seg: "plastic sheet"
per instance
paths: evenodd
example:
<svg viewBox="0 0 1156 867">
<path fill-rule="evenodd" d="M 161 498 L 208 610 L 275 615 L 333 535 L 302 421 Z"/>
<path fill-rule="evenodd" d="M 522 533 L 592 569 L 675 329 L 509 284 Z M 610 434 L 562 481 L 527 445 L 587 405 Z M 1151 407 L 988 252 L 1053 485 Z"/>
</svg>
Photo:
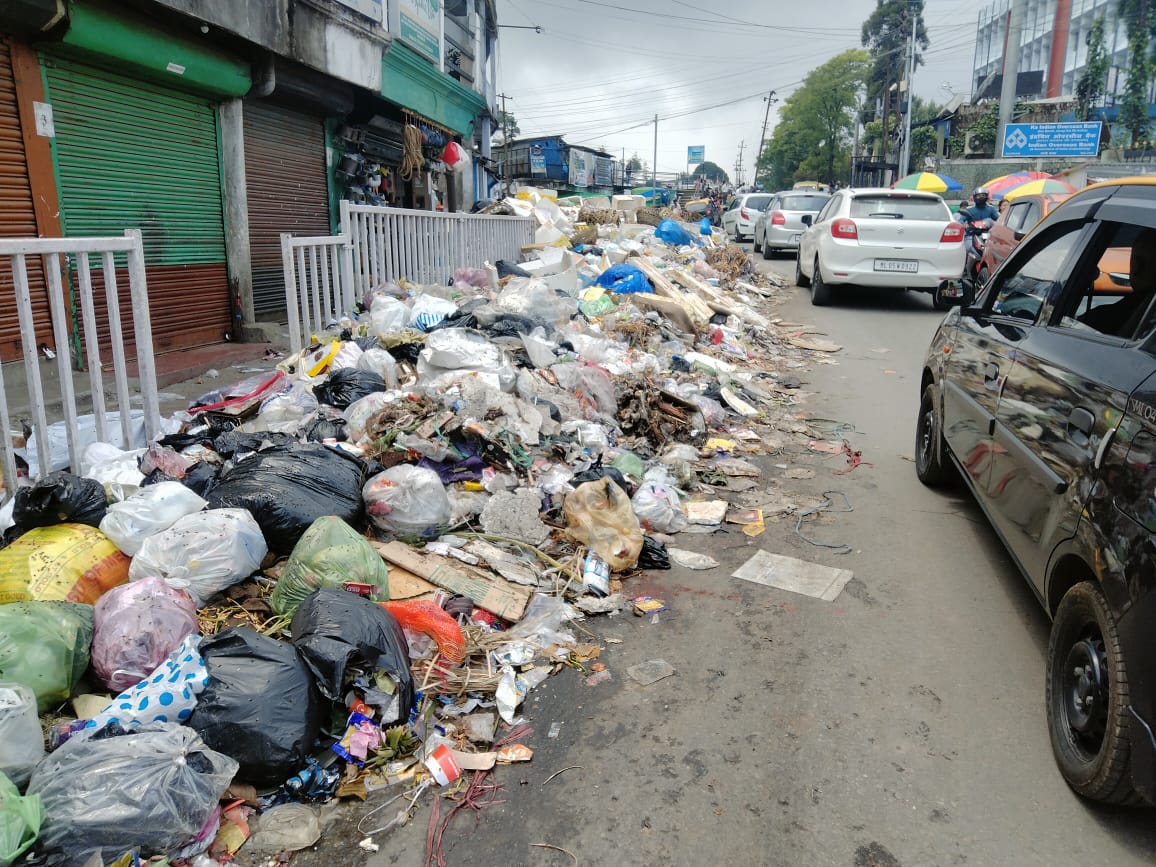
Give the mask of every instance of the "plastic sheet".
<svg viewBox="0 0 1156 867">
<path fill-rule="evenodd" d="M 292 615 L 306 598 L 322 588 L 340 588 L 350 581 L 372 587 L 372 598 L 388 599 L 388 568 L 383 559 L 367 541 L 340 518 L 325 516 L 316 520 L 300 539 L 285 565 L 270 598 L 271 608 L 280 615 Z"/>
<path fill-rule="evenodd" d="M 199 608 L 214 594 L 248 577 L 259 567 L 268 550 L 260 526 L 245 509 L 222 508 L 208 510 L 183 517 L 166 530 L 147 538 L 129 568 L 129 580 L 137 581 L 149 576 L 159 576 L 172 588 L 187 592 Z"/>
<path fill-rule="evenodd" d="M 14 524 L 11 536 L 18 536 L 35 527 L 42 527 L 65 523 L 83 524 L 95 527 L 99 526 L 107 508 L 107 498 L 103 485 L 95 480 L 74 475 L 68 472 L 55 472 L 44 477 L 30 487 L 19 489 L 16 494 L 13 515 Z"/>
<path fill-rule="evenodd" d="M 24 601 L 71 601 L 92 604 L 106 591 L 128 580 L 129 560 L 99 529 L 79 524 L 61 524 L 53 526 L 33 528 L 0 552 L 0 604 Z"/>
<path fill-rule="evenodd" d="M 362 517 L 361 491 L 366 467 L 358 457 L 318 444 L 309 443 L 269 448 L 246 458 L 224 473 L 208 498 L 211 508 L 231 507 L 248 509 L 260 526 L 270 549 L 279 554 L 287 555 L 305 531 L 318 517 L 333 515 L 355 525 Z"/>
<path fill-rule="evenodd" d="M 387 391 L 387 386 L 384 379 L 376 373 L 355 368 L 346 368 L 332 372 L 327 379 L 313 388 L 314 395 L 320 403 L 343 410 L 356 401 L 371 393 Z"/>
<path fill-rule="evenodd" d="M 291 388 L 266 400 L 261 406 L 257 418 L 247 426 L 257 430 L 275 431 L 293 433 L 318 411 L 318 402 L 306 385 L 295 383 Z"/>
<path fill-rule="evenodd" d="M 36 795 L 22 797 L 17 787 L 0 771 L 0 865 L 6 867 L 13 862 L 31 846 L 39 834 L 43 819 L 43 810 L 40 798 Z"/>
<path fill-rule="evenodd" d="M 44 754 L 44 739 L 39 722 L 36 696 L 26 685 L 12 682 L 0 682 L 0 774 L 5 775 L 20 787 L 25 786 L 35 765 Z M 0 863 L 3 863 L 4 844 L 0 842 Z"/>
<path fill-rule="evenodd" d="M 644 273 L 636 267 L 627 263 L 614 264 L 597 278 L 596 284 L 619 294 L 631 294 L 636 293 L 653 294 L 654 290 Z"/>
<path fill-rule="evenodd" d="M 392 615 L 382 607 L 361 597 L 339 590 L 323 589 L 309 597 L 295 613 L 291 627 L 292 641 L 316 679 L 317 686 L 328 699 L 339 700 L 347 693 L 347 677 L 353 668 L 371 676 L 376 671 L 385 671 L 396 686 L 397 716 L 378 720 L 384 724 L 406 720 L 414 700 L 414 685 L 411 678 L 407 645 L 402 629 Z"/>
<path fill-rule="evenodd" d="M 29 688 L 36 697 L 39 710 L 43 712 L 67 699 L 89 663 L 89 650 L 93 635 L 93 608 L 89 605 L 61 602 L 30 602 L 0 605 L 0 680 L 17 683 Z"/>
<path fill-rule="evenodd" d="M 94 636 L 92 646 L 92 666 L 101 681 L 115 691 L 122 691 L 142 681 L 179 646 L 187 635 L 199 631 L 195 605 L 187 593 L 169 587 L 160 577 L 149 576 L 141 580 L 109 590 L 94 606 Z"/>
<path fill-rule="evenodd" d="M 376 527 L 400 535 L 431 535 L 441 525 L 447 523 L 452 513 L 452 507 L 445 489 L 437 473 L 430 469 L 403 464 L 391 468 L 369 480 L 362 491 L 366 512 Z"/>
<path fill-rule="evenodd" d="M 209 745 L 237 759 L 241 778 L 258 786 L 280 784 L 304 765 L 318 735 L 324 707 L 309 669 L 294 647 L 246 628 L 234 628 L 202 640 L 200 647 L 210 678 L 188 723 Z"/>
<path fill-rule="evenodd" d="M 102 849 L 111 854 L 138 848 L 143 856 L 170 853 L 196 836 L 206 825 L 236 771 L 237 762 L 209 748 L 190 728 L 173 724 L 157 724 L 127 733 L 114 726 L 92 733 L 72 737 L 36 767 L 28 791 L 40 797 L 45 815 L 37 847 L 52 867 L 85 864 L 89 856 Z"/>
<path fill-rule="evenodd" d="M 430 600 L 403 600 L 384 602 L 380 604 L 391 614 L 404 629 L 425 634 L 434 639 L 445 662 L 455 665 L 461 662 L 465 655 L 465 639 L 458 622 L 437 603 Z"/>
<path fill-rule="evenodd" d="M 675 221 L 667 219 L 660 222 L 659 226 L 655 229 L 654 234 L 657 239 L 673 246 L 684 246 L 692 244 L 693 240 L 691 235 L 685 228 Z"/>
<path fill-rule="evenodd" d="M 565 497 L 563 507 L 569 535 L 588 546 L 611 566 L 612 571 L 622 571 L 635 566 L 643 543 L 643 535 L 629 498 L 625 491 L 608 477 L 579 485 Z"/>
<path fill-rule="evenodd" d="M 100 523 L 100 529 L 121 551 L 131 557 L 138 553 L 146 538 L 166 529 L 182 517 L 200 511 L 207 505 L 206 501 L 179 481 L 164 481 L 143 488 L 123 501 L 111 504 L 104 518 Z"/>
</svg>

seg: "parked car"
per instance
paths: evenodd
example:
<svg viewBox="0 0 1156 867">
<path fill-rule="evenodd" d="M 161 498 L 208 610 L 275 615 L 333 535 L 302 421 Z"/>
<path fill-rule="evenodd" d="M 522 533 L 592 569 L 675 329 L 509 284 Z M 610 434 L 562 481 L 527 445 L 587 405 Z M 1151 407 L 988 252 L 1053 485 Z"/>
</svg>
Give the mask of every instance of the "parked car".
<svg viewBox="0 0 1156 867">
<path fill-rule="evenodd" d="M 916 473 L 925 484 L 937 485 L 958 473 L 975 497 L 1052 620 L 1046 663 L 1045 694 L 1047 723 L 1055 759 L 1067 783 L 1083 797 L 1117 803 L 1156 802 L 1156 366 L 1156 177 L 1108 181 L 1082 190 L 1054 209 L 1022 239 L 969 306 L 949 312 L 931 342 L 922 372 L 916 434 Z M 1128 250 L 1129 286 L 1097 287 L 1106 257 Z"/>
<path fill-rule="evenodd" d="M 755 222 L 759 214 L 767 205 L 773 197 L 768 193 L 746 193 L 734 197 L 728 204 L 722 218 L 722 227 L 725 233 L 731 236 L 736 242 L 753 236 Z"/>
<path fill-rule="evenodd" d="M 767 206 L 759 215 L 753 231 L 753 252 L 762 252 L 763 259 L 769 259 L 778 251 L 797 250 L 802 232 L 811 225 L 815 217 L 830 197 L 828 193 L 802 190 L 776 193 Z"/>
<path fill-rule="evenodd" d="M 835 192 L 800 238 L 796 269 L 796 284 L 811 288 L 812 304 L 819 306 L 831 303 L 833 286 L 846 284 L 911 289 L 933 293 L 943 282 L 960 280 L 964 262 L 964 227 L 953 220 L 946 204 L 936 193 L 879 188 L 875 189 L 846 189 Z"/>
</svg>

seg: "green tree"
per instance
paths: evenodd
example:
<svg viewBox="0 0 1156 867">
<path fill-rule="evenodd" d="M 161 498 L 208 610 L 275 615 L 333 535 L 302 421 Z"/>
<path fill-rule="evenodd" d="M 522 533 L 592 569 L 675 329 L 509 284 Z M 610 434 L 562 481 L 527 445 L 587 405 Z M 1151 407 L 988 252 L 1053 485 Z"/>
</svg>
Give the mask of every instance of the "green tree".
<svg viewBox="0 0 1156 867">
<path fill-rule="evenodd" d="M 943 106 L 937 103 L 914 96 L 912 106 L 912 143 L 911 154 L 912 164 L 910 170 L 914 172 L 922 169 L 922 157 L 936 155 L 937 137 L 936 130 L 930 123 L 942 112 Z"/>
<path fill-rule="evenodd" d="M 800 179 L 816 179 L 830 184 L 846 176 L 849 163 L 857 93 L 869 71 L 870 57 L 866 51 L 855 49 L 840 54 L 810 72 L 801 86 L 785 100 L 776 126 L 758 162 L 758 175 L 769 178 L 771 188 L 785 188 Z"/>
<path fill-rule="evenodd" d="M 1087 47 L 1086 64 L 1076 84 L 1075 93 L 1077 100 L 1076 118 L 1080 121 L 1088 121 L 1091 107 L 1103 97 L 1106 87 L 1106 78 L 1108 70 L 1108 59 L 1105 46 L 1104 27 L 1104 16 L 1100 15 L 1094 21 L 1085 38 Z"/>
<path fill-rule="evenodd" d="M 1127 24 L 1128 38 L 1128 62 L 1127 77 L 1121 102 L 1119 120 L 1131 136 L 1131 147 L 1136 148 L 1147 138 L 1149 131 L 1148 108 L 1148 93 L 1156 66 L 1153 61 L 1150 49 L 1156 32 L 1156 0 L 1119 0 L 1118 7 L 1119 14 Z"/>
<path fill-rule="evenodd" d="M 644 168 L 644 164 L 636 151 L 627 162 L 627 167 L 633 171 L 638 171 Z"/>
<path fill-rule="evenodd" d="M 519 126 L 512 112 L 498 110 L 496 121 L 499 130 L 503 130 L 510 140 L 516 139 L 521 133 Z"/>
<path fill-rule="evenodd" d="M 922 52 L 928 48 L 930 42 L 923 19 L 924 0 L 876 0 L 876 8 L 862 25 L 861 43 L 870 53 L 870 70 L 865 81 L 869 105 L 882 100 L 883 155 L 885 159 L 893 139 L 892 132 L 897 124 L 897 117 L 892 115 L 889 96 L 893 85 L 897 85 L 905 78 L 907 69 L 907 54 L 913 19 L 916 31 L 915 62 L 916 68 L 923 63 Z"/>
<path fill-rule="evenodd" d="M 729 183 L 729 175 L 724 169 L 713 162 L 706 161 L 696 166 L 691 176 L 694 180 L 701 177 L 714 183 Z"/>
</svg>

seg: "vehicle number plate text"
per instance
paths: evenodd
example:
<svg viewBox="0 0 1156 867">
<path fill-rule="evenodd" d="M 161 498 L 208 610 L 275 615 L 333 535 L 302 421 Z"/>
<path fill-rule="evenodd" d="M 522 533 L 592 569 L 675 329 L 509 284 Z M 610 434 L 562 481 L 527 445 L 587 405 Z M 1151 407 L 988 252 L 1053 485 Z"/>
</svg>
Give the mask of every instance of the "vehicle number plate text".
<svg viewBox="0 0 1156 867">
<path fill-rule="evenodd" d="M 874 259 L 874 271 L 895 272 L 918 273 L 918 262 L 914 260 Z"/>
<path fill-rule="evenodd" d="M 801 234 L 793 234 L 791 239 L 792 243 L 799 243 L 801 236 Z"/>
</svg>

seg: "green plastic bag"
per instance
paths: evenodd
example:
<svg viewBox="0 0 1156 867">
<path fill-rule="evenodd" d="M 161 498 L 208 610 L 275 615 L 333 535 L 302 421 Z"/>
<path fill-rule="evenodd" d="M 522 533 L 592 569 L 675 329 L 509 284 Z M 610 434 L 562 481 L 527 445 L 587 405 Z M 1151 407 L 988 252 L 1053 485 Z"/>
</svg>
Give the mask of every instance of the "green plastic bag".
<svg viewBox="0 0 1156 867">
<path fill-rule="evenodd" d="M 93 632 L 93 607 L 87 604 L 64 602 L 26 602 L 0 605 L 0 680 L 18 683 L 28 687 L 36 695 L 39 712 L 44 712 L 69 698 L 73 689 L 88 665 Z"/>
<path fill-rule="evenodd" d="M 294 547 L 271 596 L 270 605 L 275 612 L 284 616 L 292 615 L 309 595 L 322 587 L 340 589 L 347 583 L 365 584 L 374 588 L 369 597 L 375 601 L 389 600 L 388 569 L 383 559 L 365 538 L 336 516 L 325 516 L 315 520 Z"/>
<path fill-rule="evenodd" d="M 0 867 L 7 867 L 33 844 L 39 834 L 43 818 L 43 811 L 39 795 L 21 796 L 19 791 L 6 775 L 0 772 Z"/>
</svg>

